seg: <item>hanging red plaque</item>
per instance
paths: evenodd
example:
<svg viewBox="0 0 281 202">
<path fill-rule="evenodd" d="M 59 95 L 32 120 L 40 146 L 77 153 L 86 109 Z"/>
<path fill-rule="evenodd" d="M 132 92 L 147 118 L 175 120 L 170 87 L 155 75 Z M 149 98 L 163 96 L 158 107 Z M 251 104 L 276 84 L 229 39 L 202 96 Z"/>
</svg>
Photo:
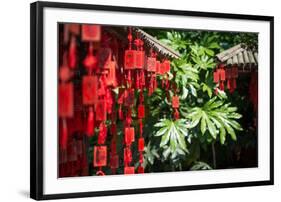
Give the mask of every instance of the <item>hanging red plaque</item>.
<svg viewBox="0 0 281 202">
<path fill-rule="evenodd" d="M 73 24 L 69 24 L 69 32 L 75 35 L 79 35 L 80 33 L 80 25 L 75 23 L 71 23 Z"/>
<path fill-rule="evenodd" d="M 132 153 L 129 147 L 128 148 L 124 148 L 124 163 L 125 165 L 129 164 L 132 160 Z"/>
<path fill-rule="evenodd" d="M 110 61 L 108 74 L 107 75 L 106 79 L 106 83 L 109 87 L 110 86 L 116 87 L 117 86 L 116 73 L 116 62 L 114 61 Z"/>
<path fill-rule="evenodd" d="M 103 122 L 101 123 L 100 124 L 99 129 L 98 140 L 98 144 L 104 144 L 106 140 L 107 134 L 107 128 L 105 123 Z"/>
<path fill-rule="evenodd" d="M 95 71 L 97 64 L 97 58 L 95 55 L 94 57 L 93 50 L 94 52 L 92 42 L 89 46 L 87 55 L 83 62 L 83 64 L 87 70 L 89 75 L 90 74 L 91 74 L 94 69 Z"/>
<path fill-rule="evenodd" d="M 231 68 L 226 68 L 225 72 L 225 76 L 227 80 L 231 79 L 232 75 L 232 73 Z"/>
<path fill-rule="evenodd" d="M 177 96 L 173 96 L 172 99 L 172 107 L 175 108 L 179 108 L 179 97 Z"/>
<path fill-rule="evenodd" d="M 221 81 L 225 81 L 226 77 L 225 74 L 225 70 L 224 69 L 220 69 L 219 74 L 220 72 L 220 79 Z"/>
<path fill-rule="evenodd" d="M 134 128 L 132 127 L 126 127 L 125 130 L 125 144 L 127 145 L 131 145 L 131 143 L 135 141 L 135 135 Z"/>
<path fill-rule="evenodd" d="M 140 166 L 138 168 L 138 173 L 140 174 L 144 173 L 144 167 Z"/>
<path fill-rule="evenodd" d="M 138 106 L 138 118 L 141 119 L 145 117 L 145 109 L 144 104 L 143 106 L 142 104 Z"/>
<path fill-rule="evenodd" d="M 64 118 L 68 118 L 73 117 L 74 111 L 73 106 L 74 102 L 73 91 L 73 84 L 71 83 L 62 83 L 60 84 L 59 85 L 59 108 L 59 116 Z"/>
<path fill-rule="evenodd" d="M 101 26 L 99 25 L 82 25 L 82 41 L 87 42 L 99 42 L 101 38 Z"/>
<path fill-rule="evenodd" d="M 156 58 L 152 57 L 148 57 L 147 60 L 147 71 L 150 72 L 156 72 Z"/>
<path fill-rule="evenodd" d="M 86 133 L 88 136 L 92 136 L 94 133 L 94 114 L 93 107 L 89 107 L 88 117 L 87 124 L 87 128 Z"/>
<path fill-rule="evenodd" d="M 216 69 L 213 74 L 214 79 L 214 83 L 218 83 L 219 81 L 219 73 Z"/>
<path fill-rule="evenodd" d="M 124 167 L 124 174 L 134 174 L 135 172 L 135 168 L 133 167 Z"/>
<path fill-rule="evenodd" d="M 94 146 L 93 162 L 93 166 L 96 167 L 106 166 L 107 162 L 107 147 L 105 146 Z"/>
<path fill-rule="evenodd" d="M 145 55 L 144 51 L 139 51 L 141 50 L 137 51 L 136 52 L 136 61 L 135 68 L 138 69 L 143 69 L 144 65 Z"/>
<path fill-rule="evenodd" d="M 134 104 L 134 89 L 127 89 L 126 91 L 125 89 L 124 96 L 124 105 L 126 106 L 130 106 Z"/>
<path fill-rule="evenodd" d="M 170 61 L 168 60 L 166 60 L 162 63 L 164 67 L 164 73 L 166 73 L 170 71 Z"/>
<path fill-rule="evenodd" d="M 75 68 L 77 63 L 77 59 L 76 56 L 77 58 L 76 43 L 76 38 L 73 36 L 72 36 L 69 47 L 69 51 L 68 60 L 69 67 L 73 69 Z"/>
<path fill-rule="evenodd" d="M 160 75 L 162 74 L 161 71 L 161 65 L 160 61 L 157 60 L 156 63 L 156 73 Z"/>
<path fill-rule="evenodd" d="M 97 103 L 98 98 L 97 89 L 98 81 L 97 76 L 83 76 L 82 85 L 82 94 L 83 104 L 86 105 L 93 105 Z"/>
<path fill-rule="evenodd" d="M 144 147 L 145 143 L 144 138 L 139 138 L 138 141 L 138 151 L 140 152 L 144 151 Z"/>
<path fill-rule="evenodd" d="M 124 69 L 126 70 L 130 70 L 135 68 L 136 64 L 136 51 L 134 50 L 126 50 L 125 52 L 124 65 Z"/>
<path fill-rule="evenodd" d="M 143 50 L 143 42 L 140 38 L 139 40 L 139 34 L 137 34 L 137 39 L 135 40 L 135 44 L 137 48 L 136 55 L 136 61 L 135 68 L 138 69 L 143 69 L 144 67 L 145 56 L 145 52 Z"/>
<path fill-rule="evenodd" d="M 71 71 L 67 65 L 64 65 L 60 67 L 59 71 L 59 75 L 60 79 L 62 82 L 66 82 L 70 80 L 72 76 L 72 72 Z"/>
</svg>

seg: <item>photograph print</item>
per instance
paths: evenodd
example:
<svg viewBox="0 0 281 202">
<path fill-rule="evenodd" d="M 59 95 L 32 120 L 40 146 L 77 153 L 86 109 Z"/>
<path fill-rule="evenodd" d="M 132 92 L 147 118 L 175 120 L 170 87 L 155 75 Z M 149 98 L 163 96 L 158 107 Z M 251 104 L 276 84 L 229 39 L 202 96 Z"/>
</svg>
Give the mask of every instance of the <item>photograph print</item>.
<svg viewBox="0 0 281 202">
<path fill-rule="evenodd" d="M 58 22 L 58 76 L 57 80 L 58 104 L 58 178 L 89 176 L 101 177 L 108 175 L 144 175 L 152 173 L 177 172 L 188 172 L 219 169 L 248 168 L 258 167 L 258 74 L 259 70 L 258 49 L 258 33 L 197 30 L 128 26 Z"/>
</svg>

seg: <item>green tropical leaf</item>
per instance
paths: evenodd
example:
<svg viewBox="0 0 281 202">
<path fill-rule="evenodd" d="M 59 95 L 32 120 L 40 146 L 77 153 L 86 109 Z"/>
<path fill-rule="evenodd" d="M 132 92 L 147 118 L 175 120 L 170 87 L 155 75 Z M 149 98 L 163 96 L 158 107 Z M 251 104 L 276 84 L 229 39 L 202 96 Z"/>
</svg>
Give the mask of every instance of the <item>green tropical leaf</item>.
<svg viewBox="0 0 281 202">
<path fill-rule="evenodd" d="M 216 140 L 218 132 L 221 144 L 224 144 L 226 137 L 226 131 L 230 135 L 232 140 L 236 141 L 237 137 L 236 136 L 235 130 L 239 131 L 243 130 L 241 126 L 235 119 L 238 119 L 242 117 L 237 111 L 237 107 L 230 107 L 230 103 L 226 103 L 222 100 L 217 100 L 217 97 L 214 97 L 208 101 L 201 107 L 195 107 L 183 114 L 186 118 L 190 120 L 190 124 L 189 124 L 188 128 L 192 128 L 196 127 L 200 122 L 200 131 L 203 136 L 207 130 L 213 139 Z M 205 137 L 210 141 L 212 140 L 207 136 Z"/>
<path fill-rule="evenodd" d="M 165 119 L 161 119 L 158 123 L 154 125 L 156 128 L 160 128 L 155 134 L 154 136 L 157 137 L 161 136 L 160 147 L 161 147 L 165 150 L 169 149 L 173 157 L 174 152 L 175 153 L 181 153 L 183 152 L 188 153 L 187 145 L 186 143 L 188 135 L 187 128 L 187 123 L 185 119 L 180 119 L 173 121 L 174 120 Z M 166 151 L 164 156 L 167 156 L 169 152 L 167 151 Z"/>
</svg>

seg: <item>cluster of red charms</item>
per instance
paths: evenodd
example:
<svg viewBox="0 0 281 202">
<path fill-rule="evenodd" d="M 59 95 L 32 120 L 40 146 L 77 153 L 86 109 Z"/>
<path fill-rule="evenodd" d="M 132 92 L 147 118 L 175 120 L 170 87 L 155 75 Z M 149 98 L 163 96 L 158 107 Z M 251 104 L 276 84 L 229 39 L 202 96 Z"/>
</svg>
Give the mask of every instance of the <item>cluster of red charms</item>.
<svg viewBox="0 0 281 202">
<path fill-rule="evenodd" d="M 215 70 L 213 74 L 214 82 L 218 84 L 218 88 L 222 91 L 226 90 L 225 89 L 225 85 L 224 83 L 226 80 L 227 84 L 227 87 L 230 93 L 233 93 L 237 86 L 236 84 L 236 80 L 238 77 L 238 67 L 235 65 L 231 67 L 227 67 L 223 64 L 219 64 Z"/>
<path fill-rule="evenodd" d="M 110 33 L 103 31 L 103 27 L 99 25 L 89 25 L 65 24 L 64 31 L 63 41 L 67 41 L 67 50 L 63 50 L 63 59 L 62 64 L 59 68 L 59 88 L 58 93 L 59 99 L 60 153 L 61 155 L 60 160 L 62 164 L 66 161 L 62 154 L 66 151 L 71 150 L 73 138 L 71 136 L 75 130 L 86 137 L 92 137 L 97 133 L 97 143 L 93 148 L 93 167 L 97 170 L 96 175 L 105 175 L 102 168 L 106 166 L 110 167 L 112 174 L 115 174 L 120 165 L 120 157 L 117 150 L 118 137 L 117 130 L 117 121 L 122 121 L 123 147 L 123 152 L 124 174 L 135 174 L 135 168 L 133 164 L 132 145 L 136 139 L 138 151 L 139 162 L 136 173 L 144 173 L 144 168 L 143 164 L 144 160 L 143 154 L 145 147 L 145 139 L 143 136 L 143 119 L 145 119 L 145 106 L 144 91 L 151 95 L 157 87 L 156 75 L 163 75 L 162 85 L 168 88 L 170 84 L 166 73 L 170 71 L 170 63 L 168 59 L 159 60 L 155 51 L 150 47 L 148 51 L 144 49 L 144 42 L 138 32 L 132 34 L 132 28 L 128 27 L 128 46 L 124 47 L 123 43 Z M 88 167 L 87 158 L 87 148 L 90 143 L 83 143 L 83 163 L 84 167 Z M 176 114 L 178 114 L 179 103 L 178 96 L 172 97 L 172 104 Z M 86 53 L 82 54 L 78 51 L 81 47 L 81 43 L 86 46 Z M 139 127 L 134 127 L 133 120 L 136 111 L 137 122 Z M 62 176 L 68 175 L 73 176 L 78 175 L 71 172 Z M 77 41 L 81 32 L 81 42 L 79 45 Z M 74 76 L 78 81 L 78 85 L 75 82 Z M 107 138 L 109 133 L 112 138 Z M 175 114 L 175 119 L 179 116 Z M 68 33 L 71 33 L 69 39 Z M 60 170 L 64 168 L 63 165 Z"/>
</svg>

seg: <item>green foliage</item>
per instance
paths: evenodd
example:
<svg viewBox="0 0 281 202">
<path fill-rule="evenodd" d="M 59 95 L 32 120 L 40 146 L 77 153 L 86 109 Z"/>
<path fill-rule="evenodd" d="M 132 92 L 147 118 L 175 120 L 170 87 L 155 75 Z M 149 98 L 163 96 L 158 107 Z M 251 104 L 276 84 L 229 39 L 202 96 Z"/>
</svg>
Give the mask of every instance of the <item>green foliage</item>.
<svg viewBox="0 0 281 202">
<path fill-rule="evenodd" d="M 200 127 L 201 134 L 204 135 L 207 131 L 215 141 L 219 133 L 221 145 L 225 143 L 226 133 L 231 136 L 232 140 L 236 141 L 236 137 L 235 130 L 241 131 L 242 129 L 239 123 L 234 119 L 240 119 L 242 116 L 236 112 L 238 108 L 234 107 L 230 107 L 230 103 L 225 104 L 223 100 L 216 100 L 216 96 L 208 101 L 201 107 L 196 107 L 192 108 L 189 112 L 185 114 L 186 118 L 190 119 L 191 121 L 190 125 L 187 127 L 191 129 L 195 127 Z"/>
<path fill-rule="evenodd" d="M 188 133 L 186 125 L 186 120 L 184 119 L 179 119 L 175 121 L 167 119 L 162 119 L 157 123 L 156 122 L 155 127 L 159 128 L 155 135 L 157 137 L 161 137 L 160 145 L 160 148 L 163 148 L 163 156 L 164 156 L 166 160 L 170 154 L 172 159 L 176 157 L 178 155 L 185 155 L 185 153 L 188 153 L 187 145 L 186 142 L 188 137 Z"/>
<path fill-rule="evenodd" d="M 158 76 L 158 87 L 154 93 L 147 100 L 151 117 L 147 121 L 147 131 L 149 138 L 149 142 L 145 150 L 145 164 L 151 169 L 158 169 L 153 164 L 162 165 L 167 170 L 183 169 L 200 170 L 213 169 L 208 165 L 213 163 L 208 157 L 201 157 L 201 149 L 208 153 L 212 153 L 210 143 L 220 142 L 221 146 L 225 147 L 228 143 L 237 141 L 237 136 L 243 129 L 239 121 L 242 117 L 236 106 L 230 103 L 230 98 L 228 93 L 218 90 L 216 94 L 214 92 L 216 85 L 213 81 L 213 71 L 216 66 L 216 62 L 213 57 L 221 51 L 242 42 L 254 45 L 257 45 L 257 35 L 249 33 L 235 33 L 199 31 L 156 30 L 148 29 L 146 31 L 181 54 L 181 58 L 171 61 L 171 71 L 167 77 L 171 85 L 175 86 L 177 90 L 172 89 L 170 90 L 163 89 L 160 84 L 164 76 Z M 169 98 L 175 94 L 179 95 L 180 99 L 180 106 L 179 110 L 181 119 L 173 120 L 173 111 Z M 154 125 L 153 129 L 150 125 Z"/>
<path fill-rule="evenodd" d="M 204 162 L 198 161 L 199 162 L 195 162 L 195 164 L 189 169 L 192 170 L 210 170 L 213 168 L 211 166 Z"/>
</svg>

